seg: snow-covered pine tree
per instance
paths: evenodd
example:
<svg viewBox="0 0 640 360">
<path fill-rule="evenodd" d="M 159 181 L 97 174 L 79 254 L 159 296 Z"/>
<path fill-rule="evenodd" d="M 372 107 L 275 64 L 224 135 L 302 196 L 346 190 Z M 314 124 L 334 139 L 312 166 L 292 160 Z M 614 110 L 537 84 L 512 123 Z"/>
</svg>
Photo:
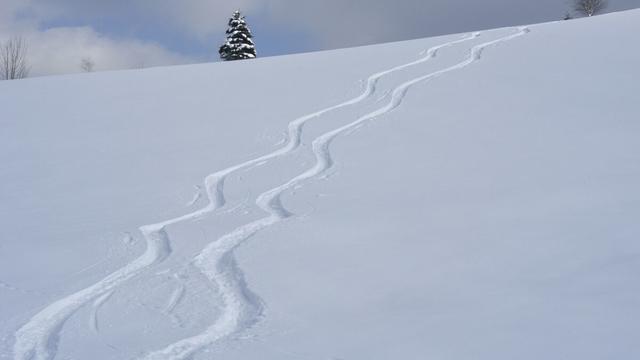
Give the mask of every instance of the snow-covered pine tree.
<svg viewBox="0 0 640 360">
<path fill-rule="evenodd" d="M 252 40 L 252 34 L 245 21 L 245 17 L 241 15 L 240 11 L 235 11 L 228 23 L 229 27 L 226 32 L 227 36 L 226 42 L 220 47 L 219 52 L 221 59 L 227 61 L 234 60 L 251 59 L 256 57 L 256 53 L 255 46 Z"/>
</svg>

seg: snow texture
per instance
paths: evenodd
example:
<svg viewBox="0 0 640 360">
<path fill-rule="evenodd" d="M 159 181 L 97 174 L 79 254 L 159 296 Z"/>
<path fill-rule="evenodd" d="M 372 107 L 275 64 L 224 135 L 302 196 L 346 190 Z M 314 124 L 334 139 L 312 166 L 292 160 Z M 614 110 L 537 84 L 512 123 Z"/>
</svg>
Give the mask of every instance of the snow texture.
<svg viewBox="0 0 640 360">
<path fill-rule="evenodd" d="M 640 329 L 636 275 L 640 269 L 640 191 L 640 127 L 636 120 L 640 50 L 630 45 L 639 28 L 639 10 L 586 19 L 501 29 L 343 50 L 238 62 L 34 79 L 0 84 L 1 203 L 0 216 L 0 359 L 29 360 L 80 359 L 382 359 L 567 359 L 636 358 L 640 353 L 634 336 Z M 251 81 L 240 100 L 230 88 Z"/>
</svg>

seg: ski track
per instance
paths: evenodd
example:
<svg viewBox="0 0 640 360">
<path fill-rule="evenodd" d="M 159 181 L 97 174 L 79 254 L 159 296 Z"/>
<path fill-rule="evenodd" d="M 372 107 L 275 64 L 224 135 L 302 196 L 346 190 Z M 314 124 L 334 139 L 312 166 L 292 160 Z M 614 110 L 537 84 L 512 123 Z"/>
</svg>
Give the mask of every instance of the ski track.
<svg viewBox="0 0 640 360">
<path fill-rule="evenodd" d="M 195 188 L 196 192 L 193 197 L 191 201 L 189 201 L 186 205 L 186 207 L 190 207 L 193 206 L 201 199 L 202 195 L 202 188 L 200 185 L 196 185 Z"/>
<path fill-rule="evenodd" d="M 186 288 L 183 280 L 180 275 L 174 274 L 174 277 L 178 283 L 177 287 L 172 294 L 164 311 L 166 313 L 170 315 L 182 299 L 185 293 Z"/>
<path fill-rule="evenodd" d="M 98 312 L 101 306 L 105 304 L 114 293 L 116 291 L 111 291 L 102 295 L 95 300 L 93 304 L 93 307 L 89 322 L 91 330 L 95 333 L 99 333 L 99 325 Z"/>
<path fill-rule="evenodd" d="M 458 64 L 415 78 L 396 87 L 391 94 L 391 99 L 388 104 L 350 123 L 320 135 L 312 143 L 312 148 L 316 161 L 314 166 L 283 184 L 259 195 L 256 201 L 257 206 L 266 212 L 268 216 L 239 227 L 210 244 L 194 258 L 193 264 L 217 286 L 223 302 L 224 310 L 219 319 L 202 333 L 176 342 L 158 351 L 144 355 L 141 360 L 179 360 L 190 359 L 198 351 L 221 340 L 241 331 L 246 330 L 259 321 L 264 309 L 262 300 L 248 288 L 244 274 L 238 266 L 233 251 L 258 232 L 295 215 L 287 210 L 282 204 L 281 197 L 283 193 L 309 180 L 319 177 L 332 168 L 334 163 L 330 151 L 330 145 L 335 138 L 358 128 L 366 123 L 392 111 L 401 105 L 409 89 L 417 83 L 428 81 L 450 72 L 462 69 L 480 60 L 483 52 L 487 47 L 519 37 L 531 31 L 526 27 L 520 27 L 516 33 L 472 47 L 467 58 Z M 449 44 L 445 44 L 427 51 L 427 57 L 433 57 L 438 49 Z M 474 33 L 471 38 L 477 37 L 480 33 Z"/>
<path fill-rule="evenodd" d="M 59 337 L 59 333 L 67 320 L 79 309 L 87 303 L 112 290 L 117 286 L 151 265 L 164 259 L 171 251 L 168 237 L 164 229 L 151 229 L 143 228 L 143 232 L 148 243 L 145 253 L 124 267 L 116 271 L 100 281 L 84 289 L 51 304 L 42 310 L 33 317 L 15 333 L 14 360 L 49 360 L 55 358 Z"/>
<path fill-rule="evenodd" d="M 178 284 L 176 288 L 172 293 L 166 306 L 163 313 L 169 317 L 174 325 L 174 326 L 181 327 L 183 326 L 181 319 L 173 312 L 185 296 L 186 290 L 185 277 L 179 274 L 172 275 Z"/>
<path fill-rule="evenodd" d="M 371 97 L 375 92 L 378 81 L 383 77 L 394 72 L 425 62 L 435 57 L 440 49 L 479 37 L 479 32 L 457 40 L 436 46 L 428 50 L 425 56 L 415 61 L 373 74 L 368 78 L 366 87 L 360 95 L 347 101 L 298 118 L 288 124 L 286 144 L 270 153 L 227 168 L 211 174 L 205 178 L 204 187 L 209 203 L 200 209 L 166 221 L 148 225 L 144 225 L 139 228 L 146 242 L 146 250 L 141 256 L 92 285 L 52 303 L 36 314 L 14 334 L 15 340 L 13 351 L 15 360 L 51 360 L 56 356 L 59 340 L 59 334 L 67 320 L 85 305 L 114 289 L 151 266 L 161 262 L 171 254 L 171 242 L 166 230 L 168 226 L 187 221 L 196 220 L 214 212 L 225 205 L 224 188 L 225 181 L 228 176 L 241 170 L 248 170 L 264 164 L 273 159 L 282 157 L 296 150 L 301 145 L 302 131 L 305 123 L 324 114 L 349 106 L 357 104 Z M 228 283 L 229 289 L 224 289 L 222 293 L 230 293 L 243 279 L 233 277 L 242 275 L 233 258 L 227 254 L 219 262 L 226 262 L 225 269 L 231 272 L 226 278 L 233 279 Z M 241 316 L 228 311 L 220 320 L 232 323 Z M 244 284 L 240 293 L 235 295 L 247 298 L 254 297 Z M 262 227 L 271 225 L 277 221 L 265 221 Z M 219 333 L 225 333 L 228 326 L 223 326 Z M 224 287 L 221 280 L 220 285 Z"/>
</svg>

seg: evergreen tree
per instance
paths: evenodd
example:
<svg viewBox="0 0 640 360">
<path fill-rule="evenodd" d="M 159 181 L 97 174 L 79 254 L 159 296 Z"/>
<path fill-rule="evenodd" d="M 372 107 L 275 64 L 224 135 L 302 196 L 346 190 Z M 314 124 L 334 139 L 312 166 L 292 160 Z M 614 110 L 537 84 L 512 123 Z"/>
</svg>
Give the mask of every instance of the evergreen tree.
<svg viewBox="0 0 640 360">
<path fill-rule="evenodd" d="M 256 53 L 255 46 L 252 40 L 252 34 L 245 21 L 245 17 L 241 15 L 240 11 L 235 11 L 228 23 L 229 27 L 226 32 L 227 36 L 226 42 L 220 47 L 219 52 L 221 59 L 227 61 L 234 60 L 251 59 L 256 57 Z"/>
</svg>

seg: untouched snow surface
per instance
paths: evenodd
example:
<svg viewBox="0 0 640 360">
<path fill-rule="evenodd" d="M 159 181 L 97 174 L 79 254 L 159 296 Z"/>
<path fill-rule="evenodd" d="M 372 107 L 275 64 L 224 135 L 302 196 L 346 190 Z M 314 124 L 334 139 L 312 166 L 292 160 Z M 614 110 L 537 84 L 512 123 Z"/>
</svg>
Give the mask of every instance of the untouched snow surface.
<svg viewBox="0 0 640 360">
<path fill-rule="evenodd" d="M 0 82 L 0 184 L 0 359 L 87 359 L 368 359 L 629 359 L 639 357 L 640 291 L 636 278 L 640 270 L 640 127 L 638 109 L 640 49 L 635 45 L 640 23 L 640 10 L 587 19 L 489 31 L 328 52 L 238 62 Z"/>
</svg>

